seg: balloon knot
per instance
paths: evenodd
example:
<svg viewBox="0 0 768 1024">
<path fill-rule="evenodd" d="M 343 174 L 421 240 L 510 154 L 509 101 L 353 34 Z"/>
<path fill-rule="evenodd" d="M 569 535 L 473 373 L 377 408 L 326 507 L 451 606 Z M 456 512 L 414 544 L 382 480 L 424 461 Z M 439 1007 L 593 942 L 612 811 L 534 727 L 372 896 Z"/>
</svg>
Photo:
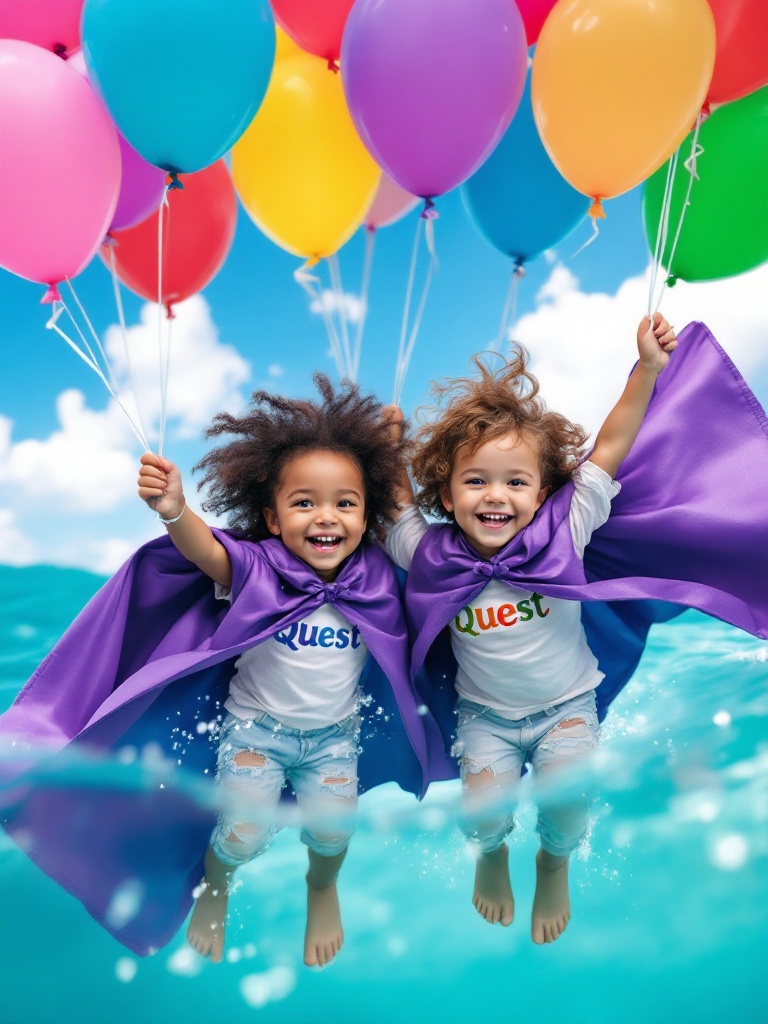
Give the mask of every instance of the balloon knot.
<svg viewBox="0 0 768 1024">
<path fill-rule="evenodd" d="M 706 119 L 711 115 L 711 107 L 709 101 L 705 101 L 703 105 L 699 114 L 697 122 L 699 125 L 703 124 Z"/>
<path fill-rule="evenodd" d="M 516 259 L 513 273 L 516 278 L 523 278 L 525 275 L 525 270 L 522 259 Z"/>
<path fill-rule="evenodd" d="M 184 190 L 184 185 L 179 179 L 177 172 L 169 172 L 169 181 L 166 186 L 166 192 L 168 192 L 176 189 L 180 190 Z"/>
<path fill-rule="evenodd" d="M 40 304 L 51 304 L 55 302 L 61 302 L 61 296 L 56 284 L 50 284 L 42 299 L 40 300 Z"/>
<path fill-rule="evenodd" d="M 670 274 L 667 278 L 665 283 L 667 287 L 672 288 L 676 285 L 678 281 L 678 277 L 674 274 Z"/>
<path fill-rule="evenodd" d="M 437 219 L 440 216 L 435 208 L 434 200 L 430 197 L 424 197 L 424 206 L 421 212 L 420 217 L 428 221 Z"/>
<path fill-rule="evenodd" d="M 336 74 L 338 74 L 340 70 L 339 62 L 334 58 L 327 58 L 327 69 Z"/>
<path fill-rule="evenodd" d="M 172 320 L 176 318 L 176 315 L 173 309 L 172 303 L 168 302 L 164 304 L 164 306 L 166 313 L 166 317 L 168 320 Z"/>
<path fill-rule="evenodd" d="M 372 223 L 368 223 L 364 225 L 366 231 L 370 233 L 370 234 L 374 234 L 376 230 L 376 225 Z"/>
<path fill-rule="evenodd" d="M 593 220 L 598 219 L 605 219 L 606 215 L 602 205 L 602 199 L 598 196 L 592 196 L 592 204 L 589 210 L 589 215 Z"/>
<path fill-rule="evenodd" d="M 52 48 L 54 54 L 62 59 L 66 61 L 68 58 L 67 48 L 65 44 L 59 43 L 55 43 Z"/>
</svg>

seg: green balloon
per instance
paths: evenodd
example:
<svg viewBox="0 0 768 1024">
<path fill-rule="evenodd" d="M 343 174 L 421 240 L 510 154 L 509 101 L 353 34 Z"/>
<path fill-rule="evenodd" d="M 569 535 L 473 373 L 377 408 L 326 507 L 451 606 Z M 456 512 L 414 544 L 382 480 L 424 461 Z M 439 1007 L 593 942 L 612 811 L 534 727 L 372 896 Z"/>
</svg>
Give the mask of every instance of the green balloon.
<svg viewBox="0 0 768 1024">
<path fill-rule="evenodd" d="M 691 151 L 692 134 L 681 144 L 672 192 L 667 240 L 661 261 L 670 274 L 688 281 L 706 281 L 740 274 L 768 260 L 768 90 L 767 86 L 749 95 L 716 109 L 700 128 L 699 141 L 704 150 L 696 161 L 697 180 L 693 179 L 690 198 L 670 267 L 669 257 L 690 179 L 684 164 Z M 643 223 L 651 254 L 655 252 L 668 167 L 666 163 L 646 181 L 643 199 Z"/>
</svg>

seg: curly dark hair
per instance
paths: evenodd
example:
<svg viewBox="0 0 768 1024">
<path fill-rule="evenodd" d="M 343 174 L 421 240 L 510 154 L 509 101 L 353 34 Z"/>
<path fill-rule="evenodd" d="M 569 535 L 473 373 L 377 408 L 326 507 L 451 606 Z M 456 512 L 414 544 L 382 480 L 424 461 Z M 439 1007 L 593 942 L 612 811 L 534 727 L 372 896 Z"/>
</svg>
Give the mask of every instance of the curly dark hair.
<svg viewBox="0 0 768 1024">
<path fill-rule="evenodd" d="M 358 386 L 345 380 L 336 392 L 327 375 L 317 373 L 312 377 L 322 399 L 321 403 L 278 396 L 262 390 L 253 393 L 248 411 L 239 417 L 220 412 L 205 433 L 206 438 L 234 435 L 235 439 L 212 450 L 193 469 L 205 471 L 197 489 L 209 486 L 209 495 L 203 506 L 204 511 L 228 516 L 229 526 L 254 542 L 270 536 L 263 513 L 263 509 L 272 507 L 285 465 L 295 457 L 313 451 L 330 451 L 349 457 L 358 467 L 364 480 L 367 521 L 366 539 L 372 539 L 386 520 L 390 519 L 405 448 L 404 443 L 392 441 L 388 425 L 382 420 L 382 404 L 372 396 L 360 394 Z"/>
<path fill-rule="evenodd" d="M 471 453 L 487 441 L 495 440 L 514 430 L 538 449 L 543 485 L 555 490 L 567 481 L 581 460 L 588 434 L 582 427 L 547 409 L 539 393 L 539 382 L 527 369 L 528 354 L 522 346 L 513 343 L 512 358 L 495 372 L 481 356 L 473 356 L 473 362 L 479 373 L 479 378 L 462 378 L 433 383 L 432 393 L 438 401 L 437 418 L 423 425 L 417 435 L 417 449 L 411 464 L 413 476 L 420 489 L 417 501 L 424 512 L 442 520 L 455 518 L 443 506 L 439 492 L 449 481 L 456 452 L 464 447 Z"/>
</svg>

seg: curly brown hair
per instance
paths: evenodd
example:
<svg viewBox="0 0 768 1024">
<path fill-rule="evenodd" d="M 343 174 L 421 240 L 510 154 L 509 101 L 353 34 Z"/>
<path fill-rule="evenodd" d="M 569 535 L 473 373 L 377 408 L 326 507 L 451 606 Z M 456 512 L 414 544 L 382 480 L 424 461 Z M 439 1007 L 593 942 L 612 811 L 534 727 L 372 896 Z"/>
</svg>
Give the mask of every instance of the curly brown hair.
<svg viewBox="0 0 768 1024">
<path fill-rule="evenodd" d="M 322 399 L 321 403 L 278 396 L 263 390 L 254 391 L 248 412 L 240 417 L 219 413 L 205 433 L 206 438 L 234 435 L 235 439 L 212 450 L 193 469 L 205 471 L 197 489 L 209 486 L 209 495 L 203 506 L 204 511 L 227 516 L 229 526 L 255 542 L 270 537 L 263 513 L 263 509 L 274 507 L 274 500 L 285 466 L 296 456 L 315 451 L 331 451 L 348 457 L 359 467 L 364 482 L 367 519 L 366 539 L 372 539 L 385 521 L 390 519 L 404 452 L 404 443 L 393 441 L 388 425 L 382 420 L 382 405 L 371 395 L 361 395 L 358 386 L 345 380 L 336 391 L 327 376 L 318 372 L 312 377 Z"/>
<path fill-rule="evenodd" d="M 513 343 L 512 358 L 495 372 L 481 356 L 473 356 L 473 362 L 479 373 L 479 378 L 461 378 L 434 383 L 431 390 L 438 403 L 438 417 L 422 426 L 417 435 L 417 449 L 411 464 L 413 476 L 420 489 L 417 501 L 423 511 L 439 519 L 454 519 L 453 513 L 446 512 L 439 493 L 449 481 L 455 456 L 459 449 L 467 449 L 470 454 L 485 443 L 499 438 L 514 430 L 538 450 L 542 474 L 542 484 L 555 490 L 567 481 L 581 460 L 588 434 L 582 427 L 547 409 L 539 393 L 539 381 L 527 369 L 528 354 L 522 346 Z"/>
</svg>

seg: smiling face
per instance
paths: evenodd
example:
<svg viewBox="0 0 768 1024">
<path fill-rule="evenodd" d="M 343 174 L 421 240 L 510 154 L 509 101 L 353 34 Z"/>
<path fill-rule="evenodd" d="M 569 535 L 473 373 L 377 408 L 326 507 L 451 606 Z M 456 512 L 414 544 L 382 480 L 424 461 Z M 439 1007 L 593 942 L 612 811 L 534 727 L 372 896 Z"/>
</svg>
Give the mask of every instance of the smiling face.
<svg viewBox="0 0 768 1024">
<path fill-rule="evenodd" d="M 311 451 L 292 458 L 283 468 L 272 508 L 263 510 L 269 532 L 281 538 L 286 547 L 304 561 L 324 580 L 331 582 L 336 578 L 341 562 L 359 546 L 367 527 L 364 483 L 361 472 L 356 463 L 346 456 L 332 451 Z"/>
<path fill-rule="evenodd" d="M 449 482 L 441 491 L 441 499 L 446 510 L 454 513 L 456 522 L 473 548 L 484 558 L 491 558 L 531 521 L 550 489 L 543 486 L 538 451 L 514 430 L 502 437 L 485 443 L 472 452 L 460 449 L 455 457 Z"/>
</svg>

